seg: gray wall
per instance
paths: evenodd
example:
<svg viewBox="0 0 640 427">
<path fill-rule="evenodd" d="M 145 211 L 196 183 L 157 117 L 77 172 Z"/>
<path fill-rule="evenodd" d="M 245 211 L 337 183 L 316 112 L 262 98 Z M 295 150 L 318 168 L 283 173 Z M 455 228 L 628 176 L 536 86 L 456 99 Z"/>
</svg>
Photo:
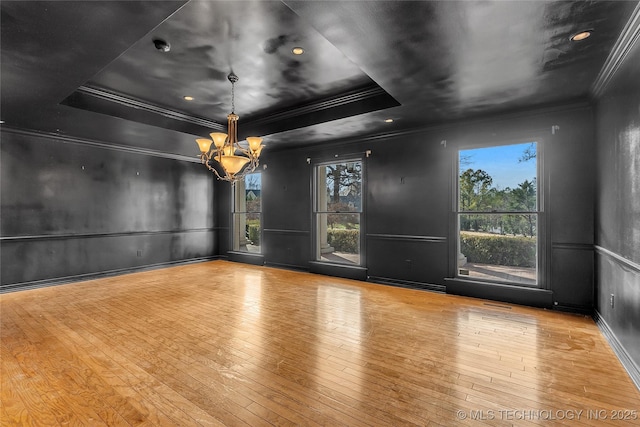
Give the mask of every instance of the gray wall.
<svg viewBox="0 0 640 427">
<path fill-rule="evenodd" d="M 311 206 L 311 166 L 306 162 L 309 157 L 315 162 L 372 150 L 372 155 L 365 160 L 366 198 L 365 238 L 366 274 L 370 280 L 419 287 L 445 287 L 450 292 L 534 305 L 555 306 L 591 313 L 593 305 L 593 266 L 595 146 L 592 110 L 587 104 L 574 104 L 569 106 L 430 128 L 422 131 L 378 138 L 371 140 L 276 152 L 265 151 L 263 162 L 268 167 L 263 172 L 264 259 L 267 265 L 313 270 Z M 547 273 L 543 279 L 545 289 L 535 290 L 504 286 L 498 287 L 471 285 L 451 280 L 455 266 L 454 216 L 452 212 L 455 160 L 458 147 L 478 146 L 484 143 L 524 142 L 538 139 L 544 146 L 544 163 L 545 209 L 543 231 L 546 241 L 542 262 Z M 219 212 L 228 216 L 229 201 Z M 335 275 L 349 275 L 337 268 Z M 554 134 L 551 126 L 558 126 Z"/>
<path fill-rule="evenodd" d="M 213 256 L 217 250 L 214 225 L 213 180 L 210 173 L 199 164 L 167 158 L 103 148 L 76 140 L 20 131 L 3 129 L 1 148 L 1 281 L 2 289 L 35 286 L 41 284 L 77 279 L 110 272 L 120 272 L 142 267 Z"/>
<path fill-rule="evenodd" d="M 358 141 L 276 152 L 265 152 L 263 176 L 264 261 L 267 265 L 312 270 L 311 171 L 307 158 L 315 162 L 372 150 L 372 155 L 365 159 L 365 206 L 364 241 L 365 276 L 371 280 L 417 287 L 434 287 L 456 293 L 521 303 L 588 311 L 593 307 L 593 270 L 594 136 L 592 112 L 586 103 L 434 127 L 414 132 L 383 136 L 370 141 Z M 2 286 L 7 287 L 77 279 L 85 276 L 229 254 L 230 184 L 215 181 L 213 175 L 197 163 L 103 148 L 55 137 L 6 130 L 2 131 Z M 522 142 L 537 139 L 544 147 L 544 167 L 545 213 L 542 228 L 546 243 L 542 259 L 545 274 L 541 290 L 502 286 L 498 287 L 471 285 L 451 279 L 455 268 L 455 251 L 453 203 L 454 170 L 457 148 L 494 143 Z M 351 275 L 338 269 L 336 275 Z"/>
<path fill-rule="evenodd" d="M 596 114 L 598 174 L 597 187 L 596 246 L 597 285 L 596 290 L 596 317 L 605 323 L 605 327 L 612 336 L 614 344 L 627 368 L 633 371 L 635 365 L 636 384 L 640 385 L 640 88 L 640 43 L 636 42 L 619 71 L 614 76 L 597 103 Z M 615 297 L 613 308 L 610 303 L 612 293 Z"/>
</svg>

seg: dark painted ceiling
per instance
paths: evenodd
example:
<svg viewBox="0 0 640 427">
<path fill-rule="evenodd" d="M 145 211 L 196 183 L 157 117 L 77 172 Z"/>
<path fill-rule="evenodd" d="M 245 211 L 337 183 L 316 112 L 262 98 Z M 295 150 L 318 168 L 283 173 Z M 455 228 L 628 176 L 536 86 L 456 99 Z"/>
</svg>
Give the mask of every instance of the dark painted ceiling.
<svg viewBox="0 0 640 427">
<path fill-rule="evenodd" d="M 263 136 L 268 149 L 275 150 L 396 131 L 467 118 L 587 99 L 593 83 L 637 2 L 615 1 L 153 1 L 1 1 L 1 117 L 5 126 L 32 129 L 189 156 L 198 153 L 194 138 L 226 127 L 226 116 L 231 110 L 231 86 L 226 77 L 231 70 L 241 78 L 236 85 L 236 112 L 240 117 L 240 138 L 252 134 Z M 592 37 L 580 42 L 571 42 L 568 36 L 584 29 L 593 29 Z M 172 50 L 164 53 L 154 47 L 153 39 L 167 40 Z M 305 48 L 305 54 L 296 57 L 290 50 L 296 45 Z M 196 98 L 185 102 L 184 95 Z"/>
</svg>

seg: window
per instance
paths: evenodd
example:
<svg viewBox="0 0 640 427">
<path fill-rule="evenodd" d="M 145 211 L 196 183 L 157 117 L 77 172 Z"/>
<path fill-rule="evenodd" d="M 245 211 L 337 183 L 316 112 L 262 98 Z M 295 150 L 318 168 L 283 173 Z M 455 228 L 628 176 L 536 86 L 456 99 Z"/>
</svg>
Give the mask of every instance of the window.
<svg viewBox="0 0 640 427">
<path fill-rule="evenodd" d="M 538 232 L 539 228 L 538 155 L 538 145 L 535 141 L 522 144 L 497 146 L 459 151 L 458 164 L 458 196 L 457 200 L 458 248 L 457 277 L 533 286 L 538 285 Z"/>
<path fill-rule="evenodd" d="M 245 176 L 244 180 L 238 181 L 234 186 L 233 240 L 233 250 L 255 253 L 261 253 L 262 228 L 261 223 L 262 210 L 261 203 L 261 173 L 253 173 Z"/>
<path fill-rule="evenodd" d="M 315 244 L 316 248 L 316 260 L 321 261 L 357 265 L 361 264 L 360 250 L 361 242 L 362 186 L 362 160 L 351 160 L 341 162 L 320 164 L 316 166 L 314 215 L 316 224 Z"/>
</svg>

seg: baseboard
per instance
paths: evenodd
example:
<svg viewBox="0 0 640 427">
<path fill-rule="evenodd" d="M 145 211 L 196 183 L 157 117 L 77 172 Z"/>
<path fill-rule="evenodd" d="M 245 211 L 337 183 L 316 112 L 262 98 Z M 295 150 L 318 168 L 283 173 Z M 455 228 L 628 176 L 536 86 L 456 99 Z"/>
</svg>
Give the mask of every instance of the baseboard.
<svg viewBox="0 0 640 427">
<path fill-rule="evenodd" d="M 581 306 L 575 306 L 566 304 L 560 305 L 553 305 L 553 310 L 561 311 L 570 313 L 586 315 L 587 316 L 593 316 L 593 308 Z"/>
<path fill-rule="evenodd" d="M 95 279 L 115 276 L 138 272 L 163 268 L 180 265 L 184 265 L 219 259 L 222 257 L 216 256 L 192 258 L 184 260 L 172 261 L 141 266 L 90 273 L 61 277 L 4 285 L 0 286 L 0 294 L 25 290 L 35 289 Z"/>
<path fill-rule="evenodd" d="M 363 267 L 353 265 L 332 263 L 326 262 L 311 261 L 309 264 L 309 271 L 312 273 L 345 278 L 355 280 L 366 281 L 367 275 L 367 269 Z"/>
<path fill-rule="evenodd" d="M 448 294 L 452 294 L 505 302 L 509 303 L 550 309 L 554 308 L 553 303 L 553 292 L 549 290 L 523 286 L 492 283 L 469 280 L 457 278 L 445 278 L 446 290 Z"/>
<path fill-rule="evenodd" d="M 278 263 L 265 261 L 264 265 L 268 267 L 295 271 L 304 272 L 309 272 L 309 268 L 298 265 L 282 263 Z"/>
<path fill-rule="evenodd" d="M 635 363 L 617 338 L 615 334 L 597 310 L 594 311 L 593 319 L 600 330 L 609 343 L 614 352 L 627 372 L 638 389 L 640 390 L 640 368 Z"/>
<path fill-rule="evenodd" d="M 402 280 L 388 278 L 375 276 L 369 276 L 367 280 L 369 282 L 400 287 L 414 289 L 426 290 L 431 291 L 442 293 L 446 293 L 446 287 L 443 285 L 439 285 L 427 283 Z"/>
<path fill-rule="evenodd" d="M 264 265 L 264 260 L 265 258 L 263 254 L 259 254 L 247 252 L 233 251 L 228 251 L 227 255 L 227 259 L 230 261 L 243 263 L 255 265 Z"/>
</svg>

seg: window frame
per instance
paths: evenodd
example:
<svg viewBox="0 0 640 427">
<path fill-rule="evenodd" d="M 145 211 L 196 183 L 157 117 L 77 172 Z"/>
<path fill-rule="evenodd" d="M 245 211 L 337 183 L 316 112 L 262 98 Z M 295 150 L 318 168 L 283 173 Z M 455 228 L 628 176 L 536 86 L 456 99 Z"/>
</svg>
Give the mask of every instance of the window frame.
<svg viewBox="0 0 640 427">
<path fill-rule="evenodd" d="M 453 160 L 453 175 L 452 225 L 451 229 L 452 237 L 451 249 L 452 253 L 452 277 L 460 281 L 477 282 L 492 285 L 500 285 L 513 286 L 519 288 L 542 289 L 548 289 L 548 256 L 549 252 L 548 245 L 549 240 L 545 207 L 549 191 L 545 177 L 545 138 L 535 135 L 535 136 L 486 142 L 486 141 L 470 144 L 461 144 L 455 150 Z M 505 280 L 481 278 L 459 274 L 458 259 L 460 253 L 460 216 L 465 215 L 486 215 L 532 214 L 536 215 L 537 228 L 536 239 L 536 284 L 519 283 Z M 460 155 L 462 151 L 531 143 L 536 143 L 536 189 L 537 205 L 535 211 L 464 211 L 460 209 Z"/>
<path fill-rule="evenodd" d="M 263 192 L 262 171 L 255 171 L 244 176 L 242 181 L 245 186 L 245 204 L 246 202 L 246 179 L 253 175 L 260 175 L 260 211 L 249 211 L 245 209 L 244 211 L 236 210 L 239 203 L 238 197 L 239 195 L 238 189 L 239 185 L 239 181 L 232 186 L 231 196 L 232 200 L 231 208 L 231 251 L 244 254 L 263 255 L 263 228 L 263 207 L 262 196 Z M 241 249 L 240 241 L 236 242 L 237 230 L 238 225 L 236 221 L 237 215 L 245 215 L 245 222 L 247 221 L 246 216 L 251 214 L 253 215 L 257 214 L 260 222 L 259 251 L 255 252 L 247 249 L 245 250 Z"/>
<path fill-rule="evenodd" d="M 320 160 L 313 163 L 311 168 L 312 178 L 311 186 L 312 196 L 311 217 L 313 233 L 311 241 L 312 247 L 312 262 L 345 267 L 365 267 L 365 215 L 366 205 L 365 201 L 366 171 L 366 164 L 364 156 L 360 155 L 348 155 L 340 158 L 336 157 L 329 160 Z M 360 163 L 360 206 L 359 210 L 355 211 L 342 212 L 338 211 L 319 211 L 319 205 L 320 204 L 318 191 L 319 179 L 319 168 L 324 166 L 344 163 Z M 359 263 L 333 261 L 322 259 L 320 247 L 319 215 L 333 213 L 355 214 L 359 216 L 359 227 L 358 249 Z"/>
</svg>

